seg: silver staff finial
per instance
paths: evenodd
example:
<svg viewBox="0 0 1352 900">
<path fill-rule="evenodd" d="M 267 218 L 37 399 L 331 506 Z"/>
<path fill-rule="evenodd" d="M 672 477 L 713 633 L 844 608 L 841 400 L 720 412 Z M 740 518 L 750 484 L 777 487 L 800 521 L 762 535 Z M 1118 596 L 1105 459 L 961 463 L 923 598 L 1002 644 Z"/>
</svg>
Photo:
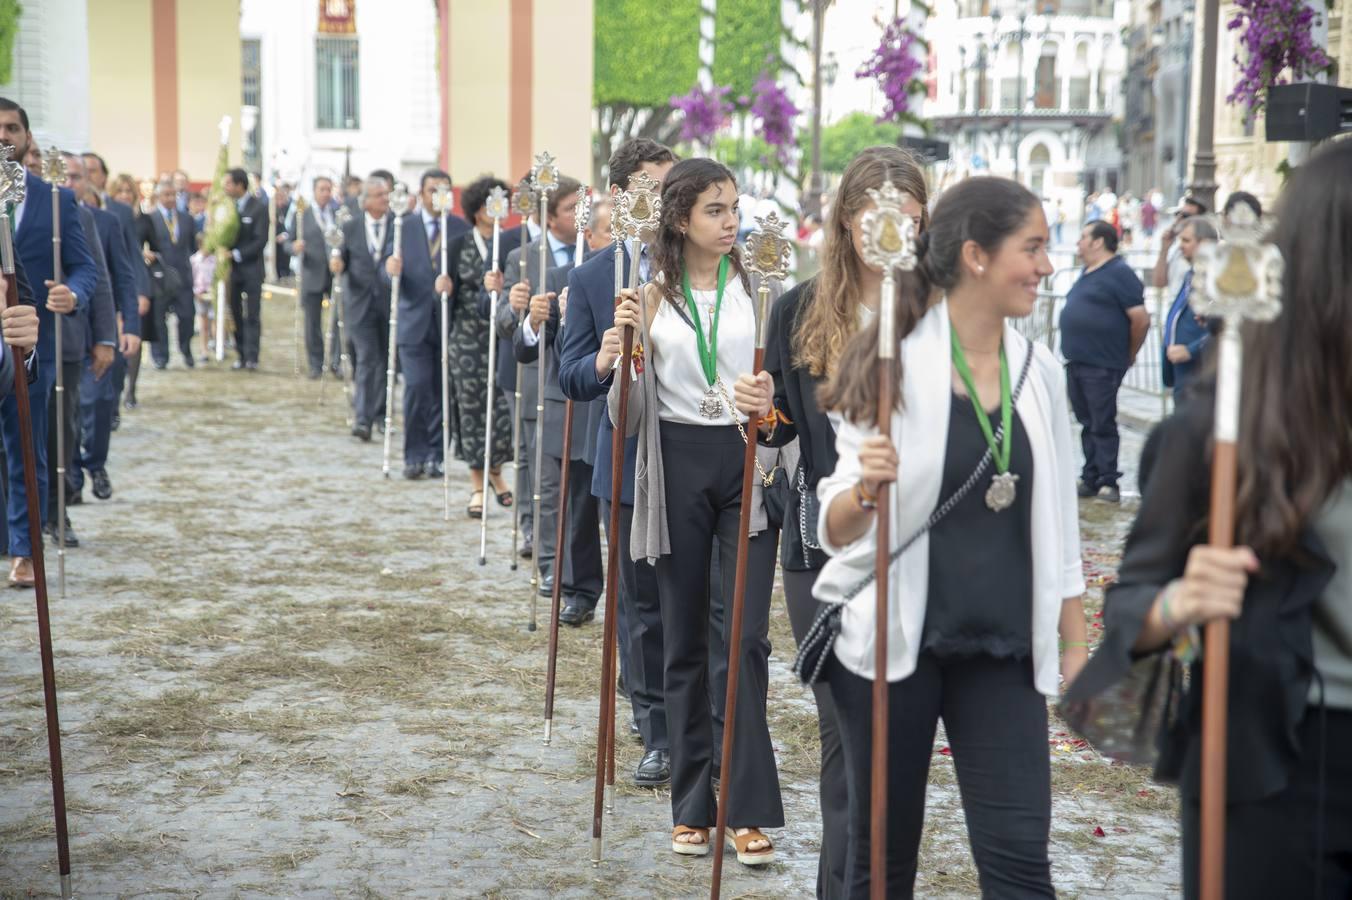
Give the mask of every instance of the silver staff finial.
<svg viewBox="0 0 1352 900">
<path fill-rule="evenodd" d="M 535 163 L 531 175 L 531 184 L 537 195 L 537 204 L 542 195 L 546 195 L 552 192 L 557 188 L 559 179 L 559 172 L 551 154 L 547 152 L 542 152 L 535 157 Z"/>
<path fill-rule="evenodd" d="M 640 171 L 629 178 L 628 187 L 624 194 L 624 205 L 627 235 L 632 240 L 636 239 L 648 244 L 655 239 L 660 222 L 662 205 L 660 193 L 661 185 L 647 173 Z"/>
<path fill-rule="evenodd" d="M 536 203 L 531 183 L 529 178 L 523 178 L 517 185 L 512 196 L 512 210 L 524 218 L 530 216 L 535 210 Z"/>
<path fill-rule="evenodd" d="M 485 205 L 486 212 L 493 220 L 500 220 L 506 217 L 510 211 L 510 203 L 507 191 L 502 186 L 496 186 L 491 189 Z"/>
<path fill-rule="evenodd" d="M 440 184 L 434 191 L 432 197 L 432 211 L 439 215 L 444 213 L 449 215 L 453 206 L 453 195 L 449 186 L 445 184 Z"/>
<path fill-rule="evenodd" d="M 576 230 L 580 235 L 587 228 L 590 222 L 592 207 L 592 200 L 590 187 L 582 186 L 577 191 L 577 202 L 575 218 Z"/>
<path fill-rule="evenodd" d="M 790 254 L 789 243 L 782 234 L 786 224 L 774 212 L 770 212 L 766 217 L 755 217 L 759 227 L 750 234 L 746 243 L 745 261 L 748 271 L 757 274 L 766 282 L 781 282 L 787 277 Z"/>
<path fill-rule="evenodd" d="M 408 209 L 410 199 L 410 195 L 406 186 L 401 181 L 394 189 L 391 193 L 389 200 L 391 207 L 396 215 L 402 216 Z"/>
<path fill-rule="evenodd" d="M 1284 272 L 1284 261 L 1278 247 L 1262 240 L 1262 225 L 1254 211 L 1247 204 L 1238 204 L 1224 223 L 1224 240 L 1199 244 L 1194 259 L 1193 289 L 1190 305 L 1198 316 L 1224 319 L 1230 325 L 1243 320 L 1266 322 L 1274 320 L 1281 311 L 1281 284 Z"/>
<path fill-rule="evenodd" d="M 45 180 L 54 185 L 62 185 L 67 179 L 67 166 L 63 153 L 55 147 L 50 147 L 43 155 L 43 176 Z"/>
<path fill-rule="evenodd" d="M 915 246 L 915 220 L 903 212 L 902 205 L 911 197 L 898 189 L 891 181 L 885 181 L 880 189 L 869 189 L 868 193 L 876 205 L 864 214 L 862 221 L 863 258 L 868 265 L 888 270 L 892 269 L 913 270 L 918 262 Z"/>
</svg>

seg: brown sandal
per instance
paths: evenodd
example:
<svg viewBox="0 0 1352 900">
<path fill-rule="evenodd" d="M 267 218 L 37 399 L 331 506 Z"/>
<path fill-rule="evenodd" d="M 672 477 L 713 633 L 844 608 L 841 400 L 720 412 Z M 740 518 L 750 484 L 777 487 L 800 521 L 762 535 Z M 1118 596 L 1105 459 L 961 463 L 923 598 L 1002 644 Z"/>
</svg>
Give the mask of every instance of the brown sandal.
<svg viewBox="0 0 1352 900">
<path fill-rule="evenodd" d="M 695 856 L 703 856 L 709 853 L 709 828 L 693 828 L 677 824 L 672 831 L 672 849 L 676 854 Z M 677 838 L 689 834 L 699 835 L 703 839 L 699 842 L 685 841 L 678 841 Z"/>
<path fill-rule="evenodd" d="M 726 842 L 730 843 L 736 851 L 738 861 L 744 865 L 751 866 L 758 866 L 773 862 L 775 855 L 774 847 L 769 838 L 758 829 L 754 828 L 749 829 L 746 834 L 736 835 L 734 829 L 729 828 L 725 833 Z M 771 846 L 753 851 L 746 850 L 750 844 L 756 841 L 762 841 Z"/>
</svg>

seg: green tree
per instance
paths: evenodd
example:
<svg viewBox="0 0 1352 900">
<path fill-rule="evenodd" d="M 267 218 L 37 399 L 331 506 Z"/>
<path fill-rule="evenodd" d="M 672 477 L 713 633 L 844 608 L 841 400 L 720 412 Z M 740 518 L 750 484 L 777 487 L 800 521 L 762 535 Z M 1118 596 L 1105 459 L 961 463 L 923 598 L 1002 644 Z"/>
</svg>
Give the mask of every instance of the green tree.
<svg viewBox="0 0 1352 900">
<path fill-rule="evenodd" d="M 13 52 L 23 8 L 17 0 L 0 0 L 0 84 L 7 84 L 11 82 L 13 62 Z"/>
<path fill-rule="evenodd" d="M 841 174 L 852 159 L 865 148 L 877 145 L 896 145 L 902 135 L 902 125 L 894 122 L 877 122 L 872 114 L 864 112 L 852 112 L 831 125 L 823 127 L 821 137 L 821 167 L 824 172 Z M 810 135 L 806 130 L 800 134 L 799 143 L 806 154 L 810 144 Z"/>
<path fill-rule="evenodd" d="M 715 23 L 713 84 L 731 87 L 731 95 L 734 101 L 750 96 L 757 78 L 768 68 L 775 74 L 794 71 L 787 68 L 782 58 L 781 45 L 785 32 L 781 21 L 781 3 L 777 0 L 718 0 Z"/>
</svg>

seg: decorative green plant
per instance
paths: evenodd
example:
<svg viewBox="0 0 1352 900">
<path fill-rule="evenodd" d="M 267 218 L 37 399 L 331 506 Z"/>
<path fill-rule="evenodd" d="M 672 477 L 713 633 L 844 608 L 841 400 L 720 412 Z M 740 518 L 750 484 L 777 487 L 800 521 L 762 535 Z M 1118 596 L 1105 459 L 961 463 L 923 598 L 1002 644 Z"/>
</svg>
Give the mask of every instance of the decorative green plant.
<svg viewBox="0 0 1352 900">
<path fill-rule="evenodd" d="M 0 83 L 8 84 L 12 77 L 14 44 L 17 36 L 23 6 L 16 0 L 0 0 Z"/>
</svg>

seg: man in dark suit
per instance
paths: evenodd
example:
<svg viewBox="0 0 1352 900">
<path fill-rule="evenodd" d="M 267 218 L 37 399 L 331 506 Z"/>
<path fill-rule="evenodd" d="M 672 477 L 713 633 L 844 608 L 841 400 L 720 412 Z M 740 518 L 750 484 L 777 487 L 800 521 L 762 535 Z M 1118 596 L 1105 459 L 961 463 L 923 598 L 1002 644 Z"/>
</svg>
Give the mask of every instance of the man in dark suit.
<svg viewBox="0 0 1352 900">
<path fill-rule="evenodd" d="M 537 411 L 540 406 L 538 352 L 534 339 L 530 342 L 533 352 L 528 365 L 517 352 L 515 337 L 534 289 L 542 283 L 539 272 L 541 241 L 548 240 L 546 270 L 556 295 L 564 286 L 573 261 L 578 181 L 561 175 L 557 188 L 549 196 L 546 212 L 548 230 L 525 247 L 512 250 L 508 255 L 504 273 L 509 302 L 499 306 L 496 323 L 498 335 L 510 342 L 514 361 L 524 363 L 520 371 L 521 432 L 518 436 L 517 458 L 525 463 L 517 469 L 517 497 L 532 498 L 538 478 L 541 497 L 540 522 L 534 522 L 534 504 L 523 502 L 518 511 L 522 531 L 532 543 L 532 553 L 539 554 L 540 594 L 547 597 L 552 593 L 559 484 L 559 471 L 548 458 L 543 461 L 545 472 L 535 472 L 537 420 Z M 561 444 L 560 449 L 552 456 L 556 461 L 561 455 Z M 536 338 L 536 331 L 531 331 L 528 338 Z"/>
<path fill-rule="evenodd" d="M 292 222 L 294 207 L 293 192 L 291 184 L 281 183 L 275 187 L 274 201 L 276 210 L 275 257 L 276 274 L 279 281 L 290 277 L 292 273 L 291 254 L 288 248 L 292 236 L 289 232 L 287 223 Z"/>
<path fill-rule="evenodd" d="M 322 333 L 323 297 L 331 293 L 333 276 L 328 267 L 329 251 L 324 238 L 326 231 L 333 226 L 337 205 L 333 200 L 333 182 L 328 177 L 320 176 L 313 180 L 313 202 L 306 207 L 298 222 L 292 205 L 292 213 L 285 222 L 286 239 L 284 246 L 294 268 L 303 273 L 304 340 L 310 378 L 321 378 L 324 362 L 324 337 Z"/>
<path fill-rule="evenodd" d="M 30 391 L 31 414 L 39 496 L 38 508 L 46 510 L 48 494 L 46 447 L 48 424 L 48 399 L 55 382 L 55 317 L 85 308 L 97 285 L 97 270 L 77 212 L 76 197 L 67 189 L 59 192 L 59 210 L 62 221 L 61 257 L 64 279 L 60 284 L 53 280 L 53 224 L 50 186 L 30 174 L 26 176 L 27 199 L 13 212 L 16 224 L 15 251 L 31 282 L 39 313 L 38 373 Z M 22 587 L 33 586 L 32 551 L 27 524 L 27 497 L 25 489 L 17 401 L 10 395 L 0 405 L 0 416 L 9 477 L 7 497 L 11 585 Z M 14 147 L 14 158 L 23 159 L 32 140 L 26 112 L 14 101 L 0 97 L 0 141 Z"/>
<path fill-rule="evenodd" d="M 85 472 L 89 472 L 95 497 L 104 501 L 112 496 L 112 488 L 106 466 L 117 399 L 116 368 L 124 363 L 127 353 L 140 353 L 140 332 L 138 271 L 145 270 L 133 244 L 127 244 L 118 215 L 93 206 L 97 196 L 87 175 L 89 165 L 68 157 L 68 185 L 84 197 L 87 209 L 91 210 L 102 253 L 109 273 L 118 326 L 114 332 L 122 353 L 109 353 L 100 337 L 108 333 L 96 320 L 92 336 L 96 345 L 85 359 L 79 387 L 80 419 L 73 467 L 69 470 L 73 504 L 80 501 Z M 112 356 L 113 373 L 109 374 L 104 356 Z M 81 181 L 79 177 L 82 172 L 87 176 Z"/>
<path fill-rule="evenodd" d="M 12 392 L 16 375 L 24 376 L 31 386 L 36 377 L 38 361 L 37 355 L 34 351 L 38 341 L 39 320 L 32 290 L 27 280 L 21 263 L 16 259 L 16 272 L 18 303 L 13 307 L 0 310 L 0 329 L 4 336 L 4 341 L 0 343 L 0 403 L 8 398 Z M 10 351 L 10 346 L 15 347 L 25 359 L 22 366 L 16 367 L 14 355 Z M 0 293 L 6 291 L 8 287 L 4 274 L 0 274 Z M 5 532 L 7 523 L 4 518 L 0 516 L 0 533 Z M 0 447 L 0 459 L 4 455 Z"/>
<path fill-rule="evenodd" d="M 663 693 L 663 642 L 655 570 L 645 562 L 633 562 L 628 551 L 632 514 L 636 437 L 626 441 L 618 540 L 621 550 L 619 613 L 622 677 L 628 689 L 635 719 L 647 749 L 635 775 L 636 783 L 647 786 L 664 783 L 670 778 L 669 749 Z M 596 253 L 569 275 L 567 317 L 559 352 L 559 379 L 563 394 L 577 402 L 603 401 L 613 379 L 611 365 L 619 356 L 614 334 L 614 244 Z M 641 139 L 624 143 L 609 160 L 609 172 L 612 194 L 625 187 L 632 175 L 642 170 L 660 182 L 676 160 L 673 153 L 658 142 Z M 592 492 L 600 501 L 603 521 L 610 521 L 612 427 L 608 416 L 602 416 L 596 437 Z M 640 262 L 640 274 L 648 274 L 647 255 Z M 625 256 L 626 280 L 630 260 Z"/>
<path fill-rule="evenodd" d="M 264 253 L 268 238 L 268 215 L 265 203 L 249 190 L 248 176 L 242 168 L 228 170 L 225 180 L 225 192 L 236 202 L 240 218 L 239 228 L 231 250 L 233 261 L 230 269 L 228 296 L 235 327 L 235 337 L 239 358 L 231 368 L 257 370 L 261 337 L 261 293 L 263 277 Z M 188 297 L 191 304 L 191 289 Z"/>
<path fill-rule="evenodd" d="M 341 256 L 329 262 L 335 276 L 347 272 L 347 288 L 343 293 L 345 305 L 344 318 L 349 338 L 355 349 L 354 435 L 365 442 L 371 440 L 372 424 L 384 416 L 390 304 L 390 282 L 384 275 L 393 251 L 393 216 L 389 210 L 389 185 L 382 178 L 371 178 L 365 184 L 363 214 L 349 221 L 344 228 L 345 241 Z"/>
<path fill-rule="evenodd" d="M 390 259 L 388 267 L 391 274 L 401 273 L 396 342 L 399 363 L 405 379 L 404 406 L 404 478 L 415 479 L 431 474 L 440 475 L 442 404 L 440 367 L 442 318 L 439 293 L 441 289 L 450 290 L 450 280 L 440 272 L 440 218 L 428 213 L 432 195 L 439 184 L 449 184 L 449 178 L 440 179 L 433 169 L 423 175 L 420 193 L 423 208 L 404 213 L 402 228 L 402 259 Z"/>
<path fill-rule="evenodd" d="M 190 259 L 195 250 L 196 232 L 191 217 L 174 206 L 173 183 L 163 179 L 157 186 L 157 206 L 140 219 L 143 239 L 150 248 L 160 269 L 152 276 L 155 286 L 151 312 L 154 322 L 151 354 L 156 369 L 164 369 L 169 363 L 169 334 L 165 318 L 171 312 L 176 316 L 178 342 L 185 364 L 189 369 L 194 366 L 192 339 L 195 330 L 191 264 Z"/>
</svg>

